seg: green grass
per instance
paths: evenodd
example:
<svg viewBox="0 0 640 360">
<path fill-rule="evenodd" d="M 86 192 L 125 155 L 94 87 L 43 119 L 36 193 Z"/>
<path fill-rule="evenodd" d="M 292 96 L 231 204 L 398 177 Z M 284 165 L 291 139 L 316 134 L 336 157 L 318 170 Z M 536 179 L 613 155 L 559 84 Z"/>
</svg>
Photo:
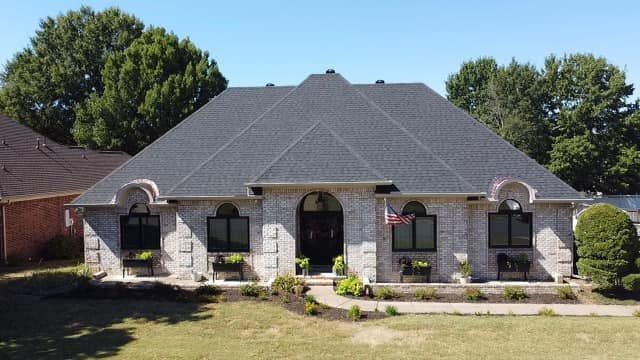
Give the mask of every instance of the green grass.
<svg viewBox="0 0 640 360">
<path fill-rule="evenodd" d="M 550 359 L 618 357 L 635 359 L 640 351 L 640 335 L 637 318 L 582 317 L 557 317 L 410 315 L 366 322 L 338 322 L 291 314 L 276 304 L 258 301 L 209 304 L 121 300 L 49 299 L 27 304 L 0 303 L 0 353 L 9 358 L 86 358 L 116 356 L 127 358 L 324 358 L 382 359 L 412 358 L 460 358 L 472 354 L 476 358 L 512 358 L 523 359 L 544 357 Z"/>
</svg>

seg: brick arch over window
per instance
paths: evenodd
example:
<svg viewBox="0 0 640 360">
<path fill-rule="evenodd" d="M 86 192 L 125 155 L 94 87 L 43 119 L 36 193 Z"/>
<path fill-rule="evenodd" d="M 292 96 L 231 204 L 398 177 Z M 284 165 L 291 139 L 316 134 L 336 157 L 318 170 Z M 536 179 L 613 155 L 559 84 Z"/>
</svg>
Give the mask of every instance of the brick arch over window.
<svg viewBox="0 0 640 360">
<path fill-rule="evenodd" d="M 157 197 L 159 193 L 157 185 L 153 181 L 146 179 L 137 179 L 122 186 L 113 197 L 111 202 L 115 204 L 124 205 L 127 203 L 127 198 L 131 192 L 137 190 L 142 192 L 146 195 L 147 199 L 146 203 L 150 203 L 154 202 Z"/>
<path fill-rule="evenodd" d="M 524 203 L 531 203 L 536 199 L 537 191 L 532 186 L 525 182 L 516 178 L 510 177 L 497 177 L 492 183 L 488 193 L 489 200 L 498 201 L 510 198 L 515 198 L 525 205 Z"/>
</svg>

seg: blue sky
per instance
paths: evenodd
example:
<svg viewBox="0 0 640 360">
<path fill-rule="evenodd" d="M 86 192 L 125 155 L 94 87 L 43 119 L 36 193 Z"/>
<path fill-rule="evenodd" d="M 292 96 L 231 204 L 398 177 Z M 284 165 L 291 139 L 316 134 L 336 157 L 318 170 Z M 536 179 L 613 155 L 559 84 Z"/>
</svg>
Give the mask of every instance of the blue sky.
<svg viewBox="0 0 640 360">
<path fill-rule="evenodd" d="M 492 56 L 502 63 L 509 62 L 512 57 L 539 65 L 549 53 L 589 52 L 608 58 L 610 62 L 626 69 L 629 83 L 640 84 L 640 2 L 636 1 L 486 1 L 323 1 L 319 2 L 289 1 L 165 1 L 60 1 L 4 0 L 0 17 L 0 64 L 4 65 L 13 54 L 27 45 L 38 26 L 39 19 L 87 4 L 97 9 L 115 5 L 141 18 L 145 24 L 162 26 L 182 37 L 189 37 L 201 48 L 209 51 L 233 86 L 263 85 L 268 82 L 284 85 L 297 84 L 309 74 L 333 68 L 353 83 L 369 83 L 381 78 L 391 82 L 423 82 L 444 95 L 444 82 L 449 74 L 455 72 L 463 61 L 482 56 Z"/>
</svg>

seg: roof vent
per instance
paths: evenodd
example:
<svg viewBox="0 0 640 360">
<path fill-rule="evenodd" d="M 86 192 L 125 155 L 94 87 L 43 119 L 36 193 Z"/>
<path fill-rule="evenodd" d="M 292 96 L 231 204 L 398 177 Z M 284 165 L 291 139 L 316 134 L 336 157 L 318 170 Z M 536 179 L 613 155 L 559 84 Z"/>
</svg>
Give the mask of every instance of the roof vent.
<svg viewBox="0 0 640 360">
<path fill-rule="evenodd" d="M 376 80 L 375 83 L 378 84 L 384 84 L 385 82 L 386 81 L 379 79 L 381 80 Z"/>
<path fill-rule="evenodd" d="M 327 69 L 326 72 L 326 74 L 334 74 L 335 72 L 335 70 L 333 69 Z"/>
<path fill-rule="evenodd" d="M 272 83 L 268 83 L 267 82 L 266 87 L 272 87 L 275 85 Z"/>
</svg>

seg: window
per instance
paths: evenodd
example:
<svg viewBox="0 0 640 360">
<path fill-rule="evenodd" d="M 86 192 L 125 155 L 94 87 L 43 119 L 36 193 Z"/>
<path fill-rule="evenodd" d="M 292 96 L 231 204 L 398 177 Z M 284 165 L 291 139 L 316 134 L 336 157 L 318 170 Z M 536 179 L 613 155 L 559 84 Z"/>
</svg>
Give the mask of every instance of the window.
<svg viewBox="0 0 640 360">
<path fill-rule="evenodd" d="M 392 251 L 436 251 L 436 215 L 426 215 L 426 210 L 423 205 L 414 201 L 405 205 L 402 212 L 403 215 L 412 214 L 416 216 L 415 220 L 410 224 L 402 225 L 394 225 L 392 229 Z"/>
<path fill-rule="evenodd" d="M 523 212 L 520 204 L 515 200 L 509 199 L 502 202 L 499 207 L 498 213 L 489 213 L 489 247 L 497 248 L 506 247 L 532 247 L 532 214 Z"/>
<path fill-rule="evenodd" d="M 215 217 L 207 217 L 208 239 L 208 251 L 211 252 L 249 252 L 249 218 L 239 216 L 239 210 L 233 205 L 227 203 L 220 206 Z"/>
<path fill-rule="evenodd" d="M 160 249 L 160 220 L 158 215 L 151 215 L 147 206 L 143 204 L 136 204 L 131 207 L 128 215 L 123 215 L 120 217 L 121 235 L 121 249 L 134 250 L 143 249 L 145 250 Z"/>
</svg>

